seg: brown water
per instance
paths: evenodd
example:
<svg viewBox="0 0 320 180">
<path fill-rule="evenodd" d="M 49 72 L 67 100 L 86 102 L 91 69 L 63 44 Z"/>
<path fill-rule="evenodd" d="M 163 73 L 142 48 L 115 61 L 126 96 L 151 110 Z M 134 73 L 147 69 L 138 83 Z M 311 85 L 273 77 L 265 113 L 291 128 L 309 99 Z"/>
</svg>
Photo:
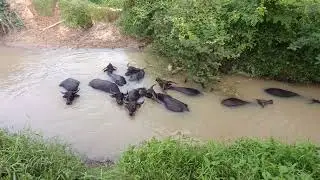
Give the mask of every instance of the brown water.
<svg viewBox="0 0 320 180">
<path fill-rule="evenodd" d="M 78 151 L 87 155 L 91 158 L 114 158 L 130 144 L 135 144 L 154 136 L 163 137 L 182 133 L 196 138 L 221 140 L 232 139 L 239 137 L 267 137 L 271 136 L 289 141 L 305 139 L 309 139 L 314 142 L 320 143 L 320 105 L 309 105 L 306 100 L 301 98 L 283 99 L 272 97 L 263 92 L 263 88 L 270 87 L 278 87 L 293 90 L 306 96 L 320 99 L 320 87 L 295 86 L 273 81 L 253 80 L 241 77 L 227 77 L 222 80 L 221 88 L 216 88 L 235 95 L 243 99 L 252 101 L 256 98 L 273 99 L 275 104 L 263 109 L 256 105 L 248 106 L 235 109 L 229 109 L 220 105 L 220 101 L 225 97 L 221 91 L 216 91 L 212 93 L 206 93 L 201 97 L 187 97 L 181 94 L 170 92 L 170 94 L 188 104 L 191 110 L 189 113 L 179 114 L 169 112 L 162 106 L 147 100 L 134 119 L 129 118 L 125 109 L 119 106 L 105 93 L 95 90 L 88 86 L 90 80 L 96 78 L 109 79 L 102 69 L 110 61 L 117 67 L 119 74 L 124 74 L 128 62 L 141 67 L 148 67 L 149 62 L 158 63 L 158 59 L 143 53 L 119 49 L 115 50 L 105 49 L 31 49 L 0 47 L 0 127 L 16 129 L 29 128 L 42 132 L 47 137 L 59 136 L 68 142 Z M 58 85 L 61 81 L 70 76 L 81 81 L 79 94 L 82 96 L 71 106 L 66 106 L 61 94 Z M 147 68 L 147 74 L 145 80 L 139 84 L 134 83 L 121 89 L 124 91 L 134 87 L 149 86 L 153 84 L 154 77 L 160 73 L 151 68 Z"/>
</svg>

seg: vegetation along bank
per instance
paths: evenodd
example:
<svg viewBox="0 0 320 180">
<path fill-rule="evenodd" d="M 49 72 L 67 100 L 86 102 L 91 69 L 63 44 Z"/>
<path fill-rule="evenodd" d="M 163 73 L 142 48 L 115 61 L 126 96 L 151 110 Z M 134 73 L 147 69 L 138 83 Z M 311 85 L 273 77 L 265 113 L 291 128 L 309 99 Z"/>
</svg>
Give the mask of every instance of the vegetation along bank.
<svg viewBox="0 0 320 180">
<path fill-rule="evenodd" d="M 15 12 L 10 10 L 9 7 L 9 6 L 5 0 L 0 0 L 0 36 L 2 36 L 10 32 L 18 29 L 22 27 L 23 25 L 23 23 L 20 18 Z"/>
<path fill-rule="evenodd" d="M 320 156 L 316 146 L 309 143 L 287 144 L 281 143 L 275 140 L 266 140 L 242 139 L 231 143 L 225 144 L 210 142 L 199 142 L 189 139 L 176 139 L 172 138 L 161 140 L 152 139 L 138 146 L 132 147 L 125 151 L 117 162 L 112 166 L 107 165 L 97 166 L 90 166 L 93 164 L 86 164 L 80 156 L 72 152 L 66 145 L 62 145 L 53 140 L 45 140 L 38 135 L 28 132 L 13 134 L 0 130 L 0 179 L 117 179 L 217 179 L 320 179 Z"/>
<path fill-rule="evenodd" d="M 222 73 L 243 72 L 255 77 L 263 77 L 293 82 L 320 82 L 320 0 L 255 0 L 249 1 L 227 0 L 217 0 L 213 1 L 201 0 L 194 1 L 178 0 L 174 1 L 168 0 L 151 1 L 147 0 L 125 0 L 120 24 L 125 32 L 140 38 L 151 38 L 155 48 L 159 53 L 172 59 L 176 67 L 183 67 L 200 82 L 214 80 L 216 76 Z"/>
</svg>

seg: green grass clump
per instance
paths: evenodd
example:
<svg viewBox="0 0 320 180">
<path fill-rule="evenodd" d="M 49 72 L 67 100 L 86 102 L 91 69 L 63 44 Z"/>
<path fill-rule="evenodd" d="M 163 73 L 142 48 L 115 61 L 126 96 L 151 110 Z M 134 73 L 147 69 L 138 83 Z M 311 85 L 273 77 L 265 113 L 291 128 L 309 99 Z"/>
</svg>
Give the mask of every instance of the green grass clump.
<svg viewBox="0 0 320 180">
<path fill-rule="evenodd" d="M 115 21 L 120 15 L 121 11 L 111 10 L 110 7 L 115 7 L 111 4 L 106 3 L 98 4 L 94 3 L 87 0 L 60 0 L 59 6 L 60 6 L 61 11 L 61 15 L 62 17 L 69 26 L 74 27 L 88 28 L 92 26 L 94 21 L 96 22 L 99 21 L 109 21 L 107 22 Z M 110 3 L 112 2 L 111 0 Z"/>
<path fill-rule="evenodd" d="M 140 146 L 132 147 L 125 151 L 119 161 L 112 167 L 89 167 L 85 165 L 78 155 L 74 153 L 65 145 L 60 144 L 55 141 L 44 140 L 41 136 L 29 132 L 19 133 L 9 133 L 0 129 L 0 179 L 8 180 L 11 179 L 71 179 L 104 179 L 157 179 L 161 180 L 170 179 L 242 179 L 250 180 L 261 179 L 320 179 L 320 154 L 316 146 L 309 143 L 290 145 L 273 140 L 268 140 L 264 141 L 260 140 L 244 139 L 226 144 L 209 142 L 203 143 L 192 141 L 188 139 L 171 139 L 159 140 L 153 139 L 144 143 Z"/>
<path fill-rule="evenodd" d="M 122 8 L 123 6 L 123 4 L 125 0 L 89 0 L 90 2 L 101 5 L 105 5 L 109 7 L 118 8 Z"/>
<path fill-rule="evenodd" d="M 125 0 L 124 9 L 120 25 L 126 33 L 144 38 L 152 38 L 154 42 L 153 47 L 161 54 L 171 58 L 176 66 L 182 67 L 195 77 L 197 81 L 204 82 L 212 80 L 221 73 L 243 71 L 259 77 L 268 77 L 281 80 L 301 82 L 320 82 L 320 0 L 252 0 L 248 1 L 230 0 L 194 0 L 160 0 L 156 1 L 144 0 Z"/>
<path fill-rule="evenodd" d="M 32 0 L 32 2 L 34 6 L 36 11 L 42 16 L 49 16 L 53 15 L 53 13 L 57 0 Z"/>
<path fill-rule="evenodd" d="M 92 168 L 87 168 L 80 158 L 64 145 L 59 144 L 56 142 L 45 141 L 43 138 L 32 133 L 25 132 L 21 133 L 11 134 L 0 129 L 0 179 L 6 180 L 17 179 L 28 179 L 32 180 L 41 179 L 90 179 L 106 179 L 114 174 L 116 174 L 104 167 Z"/>
<path fill-rule="evenodd" d="M 124 174 L 129 174 L 136 179 L 208 179 L 244 179 L 248 180 L 263 179 L 320 179 L 320 156 L 315 146 L 310 144 L 287 145 L 273 140 L 264 141 L 258 140 L 239 140 L 230 144 L 224 144 L 210 143 L 200 144 L 181 141 L 179 140 L 168 139 L 163 141 L 157 140 L 152 140 L 144 144 L 140 147 L 133 147 L 123 154 L 122 158 L 119 163 L 119 167 Z"/>
<path fill-rule="evenodd" d="M 61 11 L 61 15 L 62 17 L 66 22 L 68 26 L 75 27 L 88 28 L 92 26 L 92 19 L 90 13 L 90 2 L 87 0 L 60 0 L 59 2 L 59 6 Z"/>
</svg>

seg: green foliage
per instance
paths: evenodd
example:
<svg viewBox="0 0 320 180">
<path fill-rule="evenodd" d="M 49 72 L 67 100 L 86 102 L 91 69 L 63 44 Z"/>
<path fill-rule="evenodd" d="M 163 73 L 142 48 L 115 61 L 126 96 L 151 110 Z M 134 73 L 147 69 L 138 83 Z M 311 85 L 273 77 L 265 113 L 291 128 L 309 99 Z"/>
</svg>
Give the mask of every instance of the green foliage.
<svg viewBox="0 0 320 180">
<path fill-rule="evenodd" d="M 152 1 L 148 0 L 126 0 L 124 4 L 124 12 L 120 24 L 126 33 L 140 37 L 153 39 L 155 48 L 162 54 L 172 58 L 177 66 L 182 66 L 200 81 L 208 81 L 225 69 L 248 72 L 256 76 L 269 77 L 291 81 L 314 82 L 320 82 L 319 76 L 320 70 L 320 0 L 252 0 L 248 1 L 230 0 L 217 0 L 213 1 L 201 0 L 179 0 L 175 1 L 167 0 Z"/>
<path fill-rule="evenodd" d="M 76 155 L 66 146 L 53 141 L 46 141 L 41 137 L 30 132 L 24 132 L 14 134 L 10 134 L 0 129 L 0 179 L 4 180 L 19 179 L 28 179 L 32 180 L 41 179 L 82 179 L 86 179 L 90 180 L 95 179 L 113 179 L 114 176 L 119 176 L 116 171 L 106 167 L 89 168 L 85 166 L 81 159 Z"/>
<path fill-rule="evenodd" d="M 53 11 L 55 7 L 57 0 L 32 0 L 32 2 L 34 6 L 36 11 L 42 16 L 49 16 L 53 15 Z"/>
<path fill-rule="evenodd" d="M 23 23 L 15 12 L 10 10 L 8 5 L 6 1 L 4 0 L 0 0 L 0 35 L 6 34 L 9 32 L 19 28 L 23 27 Z"/>
<path fill-rule="evenodd" d="M 60 0 L 59 3 L 62 18 L 64 19 L 69 26 L 74 27 L 88 28 L 92 26 L 92 19 L 90 13 L 90 2 L 86 0 Z"/>
<path fill-rule="evenodd" d="M 249 180 L 262 179 L 320 179 L 320 157 L 316 147 L 310 144 L 304 144 L 288 145 L 272 140 L 265 141 L 257 140 L 239 140 L 230 144 L 207 143 L 203 144 L 193 143 L 186 141 L 168 139 L 163 141 L 156 140 L 152 140 L 144 144 L 140 147 L 133 147 L 124 153 L 119 163 L 119 167 L 124 174 L 129 174 L 135 179 L 224 179 L 245 179 Z"/>
<path fill-rule="evenodd" d="M 231 143 L 225 144 L 209 142 L 205 143 L 196 142 L 189 139 L 180 139 L 150 140 L 137 147 L 132 147 L 125 151 L 117 164 L 113 167 L 98 167 L 92 168 L 85 166 L 79 156 L 75 154 L 65 145 L 61 145 L 57 141 L 45 140 L 40 136 L 30 132 L 17 133 L 13 134 L 0 130 L 0 178 L 4 180 L 15 179 L 92 179 L 192 179 L 304 179 L 320 179 L 320 156 L 316 146 L 308 143 L 303 143 L 292 145 L 284 144 L 274 140 L 268 140 L 264 141 L 260 140 L 244 139 Z"/>
<path fill-rule="evenodd" d="M 93 25 L 93 21 L 113 21 L 117 19 L 120 15 L 121 11 L 118 11 L 110 9 L 110 7 L 115 7 L 120 6 L 121 1 L 103 1 L 103 3 L 102 4 L 98 4 L 91 2 L 87 0 L 60 0 L 60 4 L 61 14 L 62 18 L 66 21 L 67 25 L 74 27 L 88 28 L 92 26 Z"/>
<path fill-rule="evenodd" d="M 90 2 L 101 5 L 108 5 L 106 6 L 111 7 L 122 8 L 123 6 L 124 0 L 89 0 Z"/>
</svg>

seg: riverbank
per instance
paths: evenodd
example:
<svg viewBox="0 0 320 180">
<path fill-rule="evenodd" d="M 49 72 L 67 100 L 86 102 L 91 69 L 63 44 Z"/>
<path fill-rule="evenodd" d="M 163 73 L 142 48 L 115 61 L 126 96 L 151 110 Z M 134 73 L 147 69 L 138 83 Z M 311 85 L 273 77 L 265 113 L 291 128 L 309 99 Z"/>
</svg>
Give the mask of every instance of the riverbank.
<svg viewBox="0 0 320 180">
<path fill-rule="evenodd" d="M 122 34 L 116 24 L 114 20 L 108 21 L 94 22 L 92 27 L 88 29 L 74 28 L 65 25 L 62 21 L 60 10 L 58 3 L 54 7 L 52 15 L 48 16 L 39 15 L 39 14 L 35 9 L 35 7 L 31 0 L 6 0 L 10 4 L 10 8 L 17 12 L 23 21 L 25 26 L 25 28 L 20 31 L 13 32 L 3 38 L 3 41 L 8 45 L 18 45 L 42 47 L 58 47 L 81 48 L 137 48 L 145 43 L 139 41 L 134 38 Z"/>
<path fill-rule="evenodd" d="M 244 139 L 225 144 L 210 142 L 197 142 L 190 139 L 172 138 L 161 140 L 152 139 L 138 146 L 132 147 L 125 151 L 117 162 L 113 165 L 100 163 L 100 166 L 90 166 L 93 164 L 86 164 L 84 159 L 70 150 L 67 146 L 51 140 L 45 140 L 38 135 L 28 132 L 13 134 L 0 130 L 0 153 L 1 157 L 0 164 L 0 174 L 2 178 L 7 179 L 17 178 L 42 179 L 125 179 L 210 179 L 218 178 L 221 179 L 274 179 L 278 178 L 291 179 L 320 179 L 320 155 L 317 147 L 309 143 L 286 144 L 273 140 L 262 140 Z"/>
</svg>

